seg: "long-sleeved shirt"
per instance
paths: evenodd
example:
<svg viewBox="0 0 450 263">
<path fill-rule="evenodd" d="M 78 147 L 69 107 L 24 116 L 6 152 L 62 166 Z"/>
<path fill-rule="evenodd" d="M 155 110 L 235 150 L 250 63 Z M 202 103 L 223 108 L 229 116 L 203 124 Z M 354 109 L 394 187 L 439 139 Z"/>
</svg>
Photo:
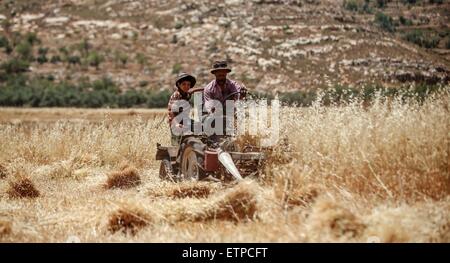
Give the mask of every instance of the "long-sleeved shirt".
<svg viewBox="0 0 450 263">
<path fill-rule="evenodd" d="M 210 83 L 205 86 L 203 93 L 204 98 L 205 108 L 208 112 L 212 112 L 214 107 L 213 99 L 214 100 L 220 101 L 223 108 L 225 105 L 225 98 L 229 95 L 235 92 L 241 91 L 241 89 L 246 88 L 240 85 L 235 81 L 226 78 L 225 88 L 222 90 L 217 83 L 216 80 L 211 81 Z M 237 94 L 228 98 L 228 100 L 232 100 L 236 99 L 239 94 Z"/>
<path fill-rule="evenodd" d="M 174 112 L 172 111 L 172 107 L 175 102 L 175 101 L 182 100 L 187 100 L 187 102 L 190 98 L 190 95 L 183 96 L 179 90 L 176 90 L 171 96 L 168 103 L 168 115 L 169 127 L 172 123 L 172 121 L 182 110 L 179 112 Z"/>
</svg>

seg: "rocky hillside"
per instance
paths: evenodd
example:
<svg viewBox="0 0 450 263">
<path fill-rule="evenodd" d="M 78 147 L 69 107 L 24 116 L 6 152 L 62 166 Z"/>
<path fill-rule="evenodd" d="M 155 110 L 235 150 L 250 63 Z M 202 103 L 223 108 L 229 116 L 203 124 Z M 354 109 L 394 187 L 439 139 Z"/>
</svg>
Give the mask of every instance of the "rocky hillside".
<svg viewBox="0 0 450 263">
<path fill-rule="evenodd" d="M 170 89 L 176 74 L 181 70 L 191 72 L 198 77 L 201 86 L 212 78 L 208 70 L 212 61 L 217 58 L 229 59 L 234 70 L 231 77 L 246 84 L 249 88 L 270 91 L 283 91 L 324 87 L 337 85 L 358 86 L 369 83 L 380 83 L 389 86 L 415 82 L 446 83 L 450 82 L 450 5 L 448 0 L 387 1 L 379 0 L 255 0 L 251 1 L 233 0 L 220 1 L 210 0 L 183 1 L 177 0 L 163 1 L 159 0 L 1 0 L 0 5 L 1 36 L 12 40 L 15 33 L 35 32 L 40 41 L 38 46 L 33 46 L 36 57 L 42 57 L 29 65 L 31 74 L 50 75 L 57 80 L 79 81 L 110 77 L 124 89 L 138 87 L 157 89 Z M 3 61 L 14 55 L 17 51 L 0 48 L 0 57 Z"/>
</svg>

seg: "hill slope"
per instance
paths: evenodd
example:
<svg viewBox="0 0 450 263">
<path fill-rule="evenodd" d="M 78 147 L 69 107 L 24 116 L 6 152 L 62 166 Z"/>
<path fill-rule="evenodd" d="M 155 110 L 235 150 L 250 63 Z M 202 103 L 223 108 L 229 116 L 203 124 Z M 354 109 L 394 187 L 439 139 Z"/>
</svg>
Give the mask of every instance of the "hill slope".
<svg viewBox="0 0 450 263">
<path fill-rule="evenodd" d="M 212 61 L 217 58 L 226 58 L 231 61 L 234 69 L 232 77 L 246 84 L 250 88 L 257 88 L 261 90 L 282 91 L 342 85 L 357 86 L 368 83 L 382 83 L 387 86 L 406 82 L 449 83 L 450 68 L 449 37 L 449 1 L 335 1 L 327 0 L 267 1 L 263 0 L 245 1 L 238 0 L 216 1 L 141 1 L 119 0 L 75 0 L 15 1 L 5 0 L 0 5 L 0 19 L 3 25 L 0 34 L 9 36 L 15 32 L 36 32 L 41 41 L 41 47 L 48 47 L 47 58 L 59 57 L 63 62 L 31 63 L 32 74 L 50 74 L 59 80 L 97 79 L 107 75 L 119 83 L 121 88 L 146 87 L 156 89 L 170 88 L 177 72 L 181 70 L 191 72 L 199 78 L 199 84 L 205 84 L 212 78 L 208 71 Z M 103 60 L 97 68 L 90 66 L 94 50 Z M 70 56 L 80 57 L 80 63 L 71 65 L 65 61 Z M 0 51 L 0 59 L 6 59 L 8 55 Z M 410 5 L 403 2 L 417 2 Z"/>
</svg>

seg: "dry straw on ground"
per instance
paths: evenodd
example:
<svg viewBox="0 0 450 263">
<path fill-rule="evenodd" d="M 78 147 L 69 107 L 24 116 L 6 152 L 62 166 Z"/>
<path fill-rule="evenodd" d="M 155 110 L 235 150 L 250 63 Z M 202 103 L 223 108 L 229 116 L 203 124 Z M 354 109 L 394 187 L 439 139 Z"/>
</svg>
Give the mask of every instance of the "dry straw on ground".
<svg viewBox="0 0 450 263">
<path fill-rule="evenodd" d="M 45 192 L 37 202 L 19 198 L 0 198 L 2 220 L 14 223 L 14 235 L 6 235 L 2 240 L 14 242 L 62 242 L 75 232 L 82 241 L 99 242 L 147 241 L 152 242 L 234 242 L 321 242 L 325 241 L 346 242 L 350 241 L 411 242 L 450 242 L 450 190 L 449 159 L 450 87 L 442 93 L 431 96 L 422 103 L 407 99 L 386 101 L 377 97 L 372 104 L 363 106 L 360 102 L 330 106 L 323 106 L 316 102 L 309 108 L 282 108 L 280 138 L 285 138 L 287 143 L 276 147 L 261 179 L 231 187 L 215 184 L 162 182 L 158 176 L 159 162 L 154 159 L 157 144 L 170 145 L 169 130 L 164 120 L 165 111 L 148 117 L 146 121 L 130 116 L 119 122 L 102 115 L 111 110 L 101 110 L 96 122 L 67 120 L 55 122 L 42 122 L 0 123 L 0 160 L 7 160 L 7 180 L 0 180 L 0 195 L 29 196 L 39 191 Z M 141 208 L 124 207 L 112 214 L 106 201 L 139 204 Z M 104 175 L 115 168 L 105 184 L 112 188 L 124 186 L 127 191 L 101 191 L 98 186 L 105 183 Z M 23 173 L 29 179 L 21 182 L 14 174 L 24 166 Z M 79 116 L 81 109 L 74 113 L 67 109 L 67 116 Z M 133 164 L 128 167 L 117 165 L 123 160 Z M 123 231 L 137 234 L 133 235 L 111 234 Z M 9 184 L 10 177 L 19 184 Z M 102 224 L 108 220 L 108 228 Z"/>
</svg>

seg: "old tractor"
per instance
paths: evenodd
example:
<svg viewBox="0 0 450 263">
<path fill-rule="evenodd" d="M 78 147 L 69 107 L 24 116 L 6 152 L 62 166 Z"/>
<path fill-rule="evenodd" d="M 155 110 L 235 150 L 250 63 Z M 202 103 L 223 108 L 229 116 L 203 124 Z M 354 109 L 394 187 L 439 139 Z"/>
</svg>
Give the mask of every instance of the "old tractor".
<svg viewBox="0 0 450 263">
<path fill-rule="evenodd" d="M 189 134 L 182 135 L 178 145 L 174 146 L 164 146 L 157 144 L 156 160 L 161 160 L 159 174 L 161 178 L 173 181 L 192 180 L 203 180 L 222 181 L 241 180 L 245 177 L 252 176 L 257 176 L 262 170 L 265 159 L 265 155 L 261 148 L 247 143 L 239 143 L 235 135 L 208 135 L 203 132 L 199 135 Z M 204 89 L 196 89 L 191 92 L 202 92 Z M 240 92 L 236 92 L 229 95 L 226 99 L 231 96 L 238 94 L 238 97 Z"/>
</svg>

